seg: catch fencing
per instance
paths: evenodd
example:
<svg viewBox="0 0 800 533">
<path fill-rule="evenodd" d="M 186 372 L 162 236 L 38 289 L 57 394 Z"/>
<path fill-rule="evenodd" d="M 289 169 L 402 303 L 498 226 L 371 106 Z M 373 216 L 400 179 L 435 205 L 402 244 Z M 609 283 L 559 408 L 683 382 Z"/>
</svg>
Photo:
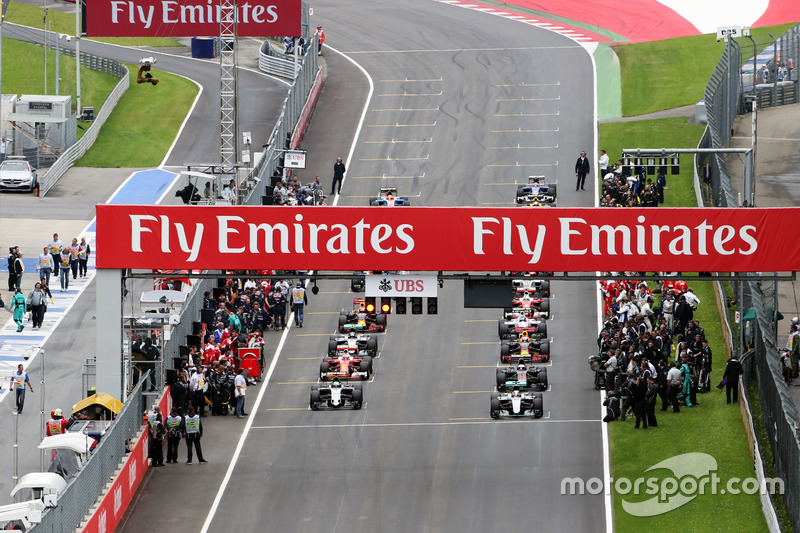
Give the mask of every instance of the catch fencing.
<svg viewBox="0 0 800 533">
<path fill-rule="evenodd" d="M 320 73 L 320 67 L 317 54 L 308 52 L 301 60 L 297 75 L 283 103 L 281 113 L 270 135 L 267 148 L 262 152 L 260 159 L 245 179 L 248 187 L 242 190 L 237 202 L 240 205 L 260 205 L 262 197 L 271 185 L 271 177 L 276 168 L 281 165 L 281 158 L 284 150 L 290 147 L 292 137 L 301 116 Z M 180 346 L 186 344 L 186 337 L 195 333 L 193 323 L 199 321 L 205 292 L 210 291 L 217 284 L 215 279 L 201 279 L 195 283 L 181 310 L 179 323 L 172 326 L 170 340 L 164 343 L 163 354 L 166 369 L 172 369 L 174 360 L 180 356 Z M 309 44 L 309 50 L 315 50 L 315 40 Z"/>
<path fill-rule="evenodd" d="M 783 480 L 785 506 L 794 532 L 800 533 L 800 413 L 795 406 L 783 377 L 778 332 L 778 284 L 768 276 L 752 273 L 752 280 L 730 282 L 740 315 L 737 335 L 732 340 L 732 348 L 736 354 L 748 354 L 743 359 L 744 373 L 742 381 L 746 395 L 749 383 L 756 383 L 762 413 L 752 413 L 752 401 L 748 401 L 751 415 L 755 418 L 762 414 L 774 461 L 775 475 Z M 800 58 L 800 25 L 793 28 L 759 53 L 756 48 L 753 58 L 742 65 L 742 48 L 734 40 L 730 40 L 705 90 L 705 98 L 708 126 L 699 144 L 699 148 L 725 148 L 729 145 L 737 113 L 750 112 L 754 99 L 759 109 L 798 102 L 798 68 L 788 69 L 789 64 Z M 705 203 L 717 207 L 737 207 L 739 203 L 730 173 L 722 156 L 714 155 L 707 158 L 696 156 L 695 165 L 697 174 L 705 179 Z M 773 83 L 761 83 L 758 72 L 766 70 L 762 77 L 770 79 Z M 725 304 L 728 327 L 735 329 Z M 725 294 L 719 286 L 717 294 Z M 786 67 L 785 74 L 778 71 Z"/>
<path fill-rule="evenodd" d="M 118 102 L 129 86 L 129 69 L 123 64 L 113 60 L 81 52 L 80 61 L 82 65 L 93 70 L 110 73 L 120 79 L 97 113 L 92 124 L 78 141 L 65 151 L 45 173 L 39 179 L 41 196 L 46 195 L 72 166 L 81 157 L 89 150 L 96 140 L 103 126 Z M 76 51 L 65 48 L 62 53 L 74 57 Z M 82 110 L 78 110 L 79 115 Z"/>
<path fill-rule="evenodd" d="M 143 413 L 147 407 L 142 392 L 143 378 L 130 394 L 119 414 L 104 435 L 78 476 L 73 479 L 59 496 L 57 506 L 49 509 L 43 514 L 41 523 L 35 525 L 28 531 L 38 533 L 55 533 L 74 532 L 103 491 L 108 481 L 119 467 L 122 461 L 129 452 L 131 441 L 143 426 Z"/>
</svg>

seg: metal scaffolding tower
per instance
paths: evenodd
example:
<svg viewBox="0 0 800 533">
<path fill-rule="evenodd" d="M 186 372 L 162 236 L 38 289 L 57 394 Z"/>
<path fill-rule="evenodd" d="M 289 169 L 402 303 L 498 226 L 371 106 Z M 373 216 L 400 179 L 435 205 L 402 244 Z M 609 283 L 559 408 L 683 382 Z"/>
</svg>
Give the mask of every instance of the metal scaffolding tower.
<svg viewBox="0 0 800 533">
<path fill-rule="evenodd" d="M 220 150 L 223 166 L 236 164 L 238 154 L 237 139 L 238 110 L 237 101 L 237 59 L 236 55 L 237 41 L 237 0 L 220 0 L 220 113 L 221 141 Z"/>
</svg>

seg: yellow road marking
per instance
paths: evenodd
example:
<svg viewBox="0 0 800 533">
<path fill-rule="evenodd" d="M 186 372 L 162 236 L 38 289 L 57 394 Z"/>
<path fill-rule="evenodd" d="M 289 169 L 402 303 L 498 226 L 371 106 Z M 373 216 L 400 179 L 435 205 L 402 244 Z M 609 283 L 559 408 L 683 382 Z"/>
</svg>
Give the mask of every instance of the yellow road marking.
<svg viewBox="0 0 800 533">
<path fill-rule="evenodd" d="M 458 421 L 477 420 L 486 420 L 489 418 L 487 417 L 482 417 L 478 418 L 448 418 L 449 421 Z"/>
<path fill-rule="evenodd" d="M 309 410 L 309 408 L 307 407 L 292 407 L 290 408 L 269 408 L 265 410 L 270 411 L 280 411 L 299 410 Z"/>
<path fill-rule="evenodd" d="M 316 336 L 328 336 L 332 334 L 333 333 L 309 333 L 305 334 L 298 334 L 295 336 L 299 337 Z"/>
<path fill-rule="evenodd" d="M 287 360 L 314 360 L 322 358 L 320 357 L 322 356 L 318 356 L 316 357 L 288 357 Z"/>
<path fill-rule="evenodd" d="M 504 185 L 518 185 L 517 183 L 513 182 L 491 182 L 487 183 L 482 184 L 485 186 Z"/>
<path fill-rule="evenodd" d="M 319 382 L 317 381 L 308 381 L 306 382 L 279 382 L 276 384 L 281 385 L 290 385 L 305 384 L 303 385 L 312 384 L 316 384 Z"/>
<path fill-rule="evenodd" d="M 458 366 L 455 368 L 496 368 L 496 365 L 463 365 L 462 366 Z"/>
<path fill-rule="evenodd" d="M 454 394 L 462 394 L 481 393 L 487 393 L 496 392 L 493 390 L 488 390 L 484 391 L 453 391 Z"/>
<path fill-rule="evenodd" d="M 311 315 L 324 314 L 338 314 L 341 312 L 337 311 L 321 311 L 317 312 L 306 312 L 305 314 Z"/>
<path fill-rule="evenodd" d="M 349 294 L 352 292 L 348 291 L 321 291 L 317 294 Z"/>
<path fill-rule="evenodd" d="M 495 322 L 498 320 L 496 319 L 476 319 L 472 320 L 466 320 L 464 321 L 468 323 L 479 322 Z"/>
<path fill-rule="evenodd" d="M 480 204 L 483 205 L 512 205 L 516 203 L 514 202 L 484 202 Z"/>
<path fill-rule="evenodd" d="M 482 341 L 478 342 L 463 342 L 460 344 L 465 345 L 483 345 L 496 344 L 500 341 L 495 341 L 489 342 L 485 341 Z"/>
</svg>

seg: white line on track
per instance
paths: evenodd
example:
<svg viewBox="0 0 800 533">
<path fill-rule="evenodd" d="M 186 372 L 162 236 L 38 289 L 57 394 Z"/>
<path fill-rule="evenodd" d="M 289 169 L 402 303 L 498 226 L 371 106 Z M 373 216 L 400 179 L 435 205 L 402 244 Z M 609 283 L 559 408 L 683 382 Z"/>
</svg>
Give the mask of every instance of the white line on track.
<svg viewBox="0 0 800 533">
<path fill-rule="evenodd" d="M 507 420 L 500 422 L 486 418 L 488 419 L 482 420 L 467 421 L 433 422 L 381 423 L 355 424 L 328 424 L 286 425 L 254 426 L 250 429 L 266 430 L 275 429 L 311 429 L 334 428 L 352 428 L 356 429 L 367 428 L 408 427 L 425 427 L 448 426 L 470 425 L 493 424 L 501 424 L 506 425 L 510 424 L 541 423 L 558 423 L 562 424 L 575 423 L 598 423 L 597 419 L 566 419 L 562 420 L 556 419 L 520 420 Z"/>
<path fill-rule="evenodd" d="M 252 428 L 255 417 L 267 389 L 292 326 L 294 313 L 291 313 L 287 319 L 288 324 L 282 335 L 260 390 L 241 435 L 224 477 L 219 488 L 202 527 L 200 533 L 207 533 L 209 529 L 229 483 L 249 433 Z M 348 56 L 331 47 L 327 47 L 332 51 L 341 55 L 356 66 L 366 77 L 369 83 L 369 90 L 346 162 L 346 168 L 348 168 L 357 144 L 357 140 L 364 122 L 371 100 L 374 88 L 372 79 L 364 68 Z M 336 194 L 332 205 L 337 205 L 340 195 Z M 341 186 L 344 186 L 346 178 L 342 178 Z"/>
</svg>

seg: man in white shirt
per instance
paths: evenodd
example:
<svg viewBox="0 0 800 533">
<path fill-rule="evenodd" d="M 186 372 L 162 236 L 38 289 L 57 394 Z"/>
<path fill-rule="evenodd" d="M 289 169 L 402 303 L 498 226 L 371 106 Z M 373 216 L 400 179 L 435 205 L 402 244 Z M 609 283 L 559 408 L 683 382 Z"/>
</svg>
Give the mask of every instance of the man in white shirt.
<svg viewBox="0 0 800 533">
<path fill-rule="evenodd" d="M 600 170 L 600 176 L 606 176 L 609 162 L 609 158 L 605 150 L 601 150 L 601 156 L 598 162 Z"/>
<path fill-rule="evenodd" d="M 234 381 L 236 402 L 236 414 L 237 418 L 243 418 L 247 413 L 244 412 L 244 405 L 247 383 L 244 374 L 245 370 L 240 368 Z"/>
<path fill-rule="evenodd" d="M 689 287 L 684 294 L 687 303 L 695 310 L 699 307 L 700 303 L 700 299 L 693 293 L 693 288 Z"/>
<path fill-rule="evenodd" d="M 670 368 L 667 374 L 667 382 L 669 393 L 669 400 L 673 407 L 673 412 L 680 412 L 680 409 L 677 397 L 681 391 L 682 381 L 681 371 L 676 366 L 674 362 L 670 362 L 669 366 Z"/>
</svg>

